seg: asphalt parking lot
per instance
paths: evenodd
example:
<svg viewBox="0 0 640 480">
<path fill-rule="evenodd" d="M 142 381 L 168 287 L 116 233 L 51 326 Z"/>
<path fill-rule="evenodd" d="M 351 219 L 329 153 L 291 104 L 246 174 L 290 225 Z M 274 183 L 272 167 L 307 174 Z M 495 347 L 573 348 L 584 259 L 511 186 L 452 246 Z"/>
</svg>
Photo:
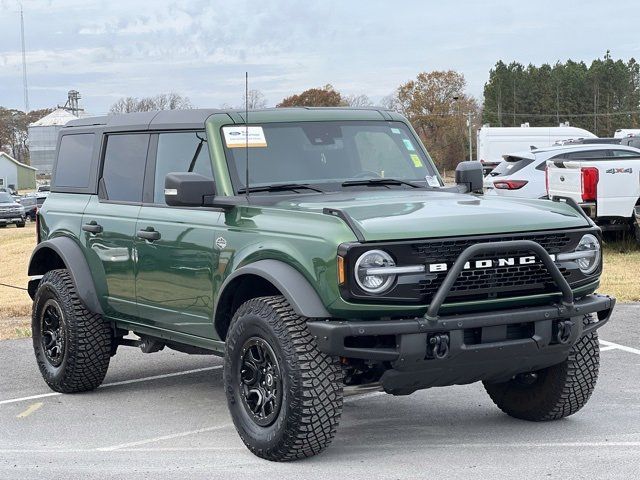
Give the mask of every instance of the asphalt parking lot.
<svg viewBox="0 0 640 480">
<path fill-rule="evenodd" d="M 533 424 L 509 418 L 494 407 L 480 384 L 428 390 L 405 397 L 394 397 L 375 392 L 353 394 L 347 398 L 339 431 L 331 447 L 322 455 L 296 463 L 276 464 L 253 457 L 240 441 L 228 415 L 221 379 L 220 358 L 191 356 L 169 351 L 146 355 L 135 349 L 122 348 L 112 361 L 104 386 L 89 394 L 59 395 L 51 392 L 42 381 L 33 358 L 30 339 L 0 342 L 0 478 L 259 478 L 408 478 L 637 478 L 640 467 L 640 304 L 619 305 L 612 321 L 601 330 L 601 368 L 598 386 L 587 407 L 573 417 L 557 422 Z"/>
</svg>

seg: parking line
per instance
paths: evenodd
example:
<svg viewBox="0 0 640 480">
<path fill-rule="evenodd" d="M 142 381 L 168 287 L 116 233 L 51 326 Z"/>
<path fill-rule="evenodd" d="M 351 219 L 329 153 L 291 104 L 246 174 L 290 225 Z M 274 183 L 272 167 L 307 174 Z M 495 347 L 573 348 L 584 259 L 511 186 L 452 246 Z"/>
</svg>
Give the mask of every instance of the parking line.
<svg viewBox="0 0 640 480">
<path fill-rule="evenodd" d="M 607 347 L 612 347 L 612 348 L 621 350 L 626 352 L 631 353 L 638 355 L 640 355 L 640 349 L 637 349 L 618 344 L 604 340 L 599 340 L 601 344 L 606 346 Z"/>
<path fill-rule="evenodd" d="M 602 352 L 616 349 L 616 347 L 612 346 L 601 346 L 600 348 L 600 352 Z"/>
<path fill-rule="evenodd" d="M 181 432 L 137 441 L 106 447 L 97 448 L 96 451 L 109 452 L 124 449 L 131 447 L 135 447 L 151 443 L 183 437 L 196 434 L 218 430 L 232 426 L 229 423 L 217 426 L 207 427 L 195 430 Z"/>
<path fill-rule="evenodd" d="M 179 376 L 208 371 L 221 369 L 223 365 L 217 365 L 219 366 L 206 367 L 184 371 L 139 378 L 103 384 L 98 388 L 105 388 L 131 384 Z M 0 405 L 15 403 L 62 395 L 60 392 L 50 392 L 50 393 L 35 395 L 13 399 L 1 400 Z"/>
<path fill-rule="evenodd" d="M 30 415 L 39 409 L 43 406 L 43 402 L 38 402 L 29 406 L 26 410 L 19 414 L 16 418 L 24 418 Z"/>
</svg>

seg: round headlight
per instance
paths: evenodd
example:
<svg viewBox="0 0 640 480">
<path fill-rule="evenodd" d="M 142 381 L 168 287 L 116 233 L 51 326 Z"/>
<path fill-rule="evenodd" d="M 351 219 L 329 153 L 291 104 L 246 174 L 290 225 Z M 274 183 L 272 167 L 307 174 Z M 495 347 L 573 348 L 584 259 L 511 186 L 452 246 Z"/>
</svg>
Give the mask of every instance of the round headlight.
<svg viewBox="0 0 640 480">
<path fill-rule="evenodd" d="M 355 277 L 358 285 L 366 292 L 372 294 L 377 294 L 386 291 L 392 284 L 395 278 L 395 274 L 384 274 L 383 272 L 371 273 L 371 269 L 384 269 L 384 267 L 391 267 L 395 266 L 395 262 L 389 254 L 381 250 L 371 250 L 361 255 L 356 262 L 355 267 Z"/>
<path fill-rule="evenodd" d="M 586 234 L 581 239 L 575 250 L 577 252 L 582 252 L 587 251 L 592 253 L 591 255 L 576 259 L 576 263 L 583 274 L 588 275 L 596 271 L 600 264 L 601 256 L 601 250 L 599 241 L 593 234 Z"/>
</svg>

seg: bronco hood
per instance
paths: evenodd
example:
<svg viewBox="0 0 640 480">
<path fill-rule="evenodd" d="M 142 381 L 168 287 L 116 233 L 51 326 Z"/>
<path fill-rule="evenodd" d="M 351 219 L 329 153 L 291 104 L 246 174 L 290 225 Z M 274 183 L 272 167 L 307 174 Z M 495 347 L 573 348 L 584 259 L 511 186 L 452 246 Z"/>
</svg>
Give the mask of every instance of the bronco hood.
<svg viewBox="0 0 640 480">
<path fill-rule="evenodd" d="M 293 200 L 278 202 L 277 207 L 295 210 L 320 212 L 326 207 L 342 210 L 350 216 L 367 241 L 459 236 L 478 234 L 521 232 L 584 227 L 589 225 L 585 218 L 570 206 L 562 203 L 545 200 L 510 199 L 506 198 L 432 191 L 375 191 L 370 190 L 322 195 L 311 195 Z"/>
</svg>

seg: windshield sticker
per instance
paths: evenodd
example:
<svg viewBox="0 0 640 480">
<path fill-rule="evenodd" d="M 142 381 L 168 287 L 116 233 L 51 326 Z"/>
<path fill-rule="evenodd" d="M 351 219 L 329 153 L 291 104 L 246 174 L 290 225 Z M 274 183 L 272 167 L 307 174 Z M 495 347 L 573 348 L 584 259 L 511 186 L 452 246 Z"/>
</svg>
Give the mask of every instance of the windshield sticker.
<svg viewBox="0 0 640 480">
<path fill-rule="evenodd" d="M 227 126 L 222 128 L 227 148 L 244 148 L 245 146 L 252 147 L 267 147 L 267 143 L 262 126 L 249 126 L 248 128 L 244 126 Z M 246 134 L 248 130 L 248 136 Z"/>
<path fill-rule="evenodd" d="M 427 182 L 427 184 L 431 187 L 439 187 L 441 186 L 437 176 L 426 176 L 425 178 Z"/>
<path fill-rule="evenodd" d="M 409 139 L 403 139 L 403 142 L 408 151 L 415 151 L 415 149 L 412 143 Z"/>
<path fill-rule="evenodd" d="M 395 134 L 401 134 L 401 130 L 397 128 L 391 128 L 391 132 Z"/>
<path fill-rule="evenodd" d="M 418 168 L 425 166 L 419 156 L 415 154 L 411 154 L 410 157 L 415 167 Z"/>
</svg>

